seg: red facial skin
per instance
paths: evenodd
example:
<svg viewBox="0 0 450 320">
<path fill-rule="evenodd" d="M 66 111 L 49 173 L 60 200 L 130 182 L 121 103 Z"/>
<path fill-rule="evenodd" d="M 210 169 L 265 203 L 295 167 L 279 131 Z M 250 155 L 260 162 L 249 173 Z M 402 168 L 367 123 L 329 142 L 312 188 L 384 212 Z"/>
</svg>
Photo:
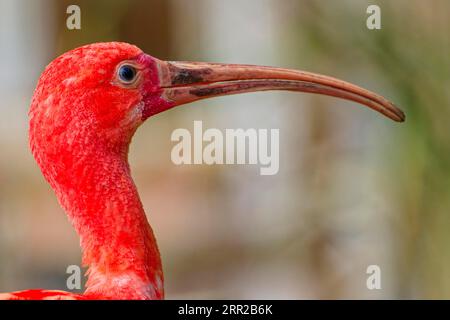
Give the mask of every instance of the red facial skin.
<svg viewBox="0 0 450 320">
<path fill-rule="evenodd" d="M 39 80 L 29 111 L 30 122 L 29 135 L 31 150 L 45 177 L 54 190 L 59 201 L 80 237 L 83 254 L 83 265 L 88 266 L 88 281 L 84 298 L 93 299 L 160 299 L 164 297 L 163 278 L 160 256 L 154 235 L 148 222 L 130 172 L 127 156 L 130 141 L 136 129 L 147 117 L 169 107 L 168 102 L 159 98 L 157 70 L 151 57 L 142 53 L 139 48 L 125 43 L 100 43 L 85 46 L 63 54 L 48 66 Z M 131 88 L 120 84 L 116 71 L 118 64 L 126 60 L 140 69 L 140 81 Z M 33 290 L 20 293 L 13 293 L 11 298 L 32 299 L 48 297 L 41 292 Z M 80 299 L 80 294 L 71 296 Z"/>
</svg>

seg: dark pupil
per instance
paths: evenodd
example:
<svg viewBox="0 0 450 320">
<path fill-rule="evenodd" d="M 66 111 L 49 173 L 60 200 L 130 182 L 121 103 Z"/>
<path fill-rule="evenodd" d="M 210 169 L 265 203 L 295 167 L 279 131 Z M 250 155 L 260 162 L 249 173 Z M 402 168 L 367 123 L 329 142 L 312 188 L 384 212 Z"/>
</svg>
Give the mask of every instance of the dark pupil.
<svg viewBox="0 0 450 320">
<path fill-rule="evenodd" d="M 135 76 L 136 72 L 134 68 L 130 66 L 121 66 L 119 70 L 119 76 L 122 81 L 129 82 L 133 80 Z"/>
</svg>

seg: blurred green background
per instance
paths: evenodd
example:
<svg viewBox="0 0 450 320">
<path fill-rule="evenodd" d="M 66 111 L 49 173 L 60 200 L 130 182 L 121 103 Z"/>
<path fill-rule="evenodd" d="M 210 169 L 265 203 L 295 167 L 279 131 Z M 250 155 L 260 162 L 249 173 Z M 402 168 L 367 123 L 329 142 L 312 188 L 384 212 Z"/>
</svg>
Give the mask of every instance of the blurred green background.
<svg viewBox="0 0 450 320">
<path fill-rule="evenodd" d="M 199 102 L 155 116 L 139 129 L 131 146 L 130 163 L 146 210 L 159 242 L 166 279 L 166 295 L 168 299 L 183 298 L 450 298 L 450 125 L 450 2 L 446 0 L 346 1 L 260 0 L 191 0 L 117 1 L 0 0 L 0 288 L 0 292 L 31 288 L 66 289 L 66 266 L 81 263 L 78 239 L 31 156 L 27 141 L 27 112 L 36 81 L 46 64 L 65 51 L 87 43 L 116 40 L 130 42 L 161 59 L 248 63 L 294 68 L 327 74 L 350 81 L 379 93 L 394 101 L 407 113 L 407 122 L 399 125 L 355 104 L 328 97 L 280 92 L 255 93 Z M 280 128 L 280 172 L 273 176 L 260 176 L 257 166 L 217 165 L 176 166 L 170 161 L 171 133 L 176 128 L 192 129 L 194 120 L 202 120 L 205 128 Z M 368 4 L 377 4 L 381 8 L 382 30 L 368 30 L 366 26 Z M 373 264 L 380 265 L 382 290 L 367 290 L 366 267 Z M 72 3 L 81 7 L 81 30 L 67 30 L 66 9 Z"/>
</svg>

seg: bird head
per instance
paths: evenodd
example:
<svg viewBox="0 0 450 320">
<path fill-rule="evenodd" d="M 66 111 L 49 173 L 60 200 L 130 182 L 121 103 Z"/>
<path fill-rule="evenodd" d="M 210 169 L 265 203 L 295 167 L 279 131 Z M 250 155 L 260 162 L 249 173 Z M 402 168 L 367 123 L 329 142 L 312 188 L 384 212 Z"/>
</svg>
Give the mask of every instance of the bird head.
<svg viewBox="0 0 450 320">
<path fill-rule="evenodd" d="M 206 98 L 254 91 L 273 90 L 287 90 L 323 94 L 351 100 L 373 109 L 396 121 L 404 121 L 404 113 L 383 97 L 352 84 L 326 76 L 302 71 L 250 65 L 163 61 L 148 55 L 135 46 L 125 43 L 112 42 L 90 44 L 65 53 L 49 64 L 40 78 L 34 95 L 30 111 L 30 129 L 32 146 L 43 143 L 51 150 L 51 141 L 56 141 L 53 152 L 57 155 L 59 147 L 65 150 L 80 137 L 86 140 L 91 138 L 104 147 L 124 151 L 136 129 L 142 122 L 151 116 L 179 105 Z"/>
</svg>

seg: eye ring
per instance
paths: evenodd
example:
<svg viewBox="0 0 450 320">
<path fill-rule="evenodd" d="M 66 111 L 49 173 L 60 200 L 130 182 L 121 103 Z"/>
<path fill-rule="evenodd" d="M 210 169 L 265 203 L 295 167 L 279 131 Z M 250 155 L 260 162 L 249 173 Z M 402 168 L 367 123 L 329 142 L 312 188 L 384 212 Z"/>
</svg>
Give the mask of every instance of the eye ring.
<svg viewBox="0 0 450 320">
<path fill-rule="evenodd" d="M 127 64 L 125 64 L 120 66 L 117 72 L 118 78 L 122 83 L 126 84 L 130 84 L 134 82 L 136 80 L 137 76 L 137 71 L 135 67 L 131 65 Z"/>
</svg>

